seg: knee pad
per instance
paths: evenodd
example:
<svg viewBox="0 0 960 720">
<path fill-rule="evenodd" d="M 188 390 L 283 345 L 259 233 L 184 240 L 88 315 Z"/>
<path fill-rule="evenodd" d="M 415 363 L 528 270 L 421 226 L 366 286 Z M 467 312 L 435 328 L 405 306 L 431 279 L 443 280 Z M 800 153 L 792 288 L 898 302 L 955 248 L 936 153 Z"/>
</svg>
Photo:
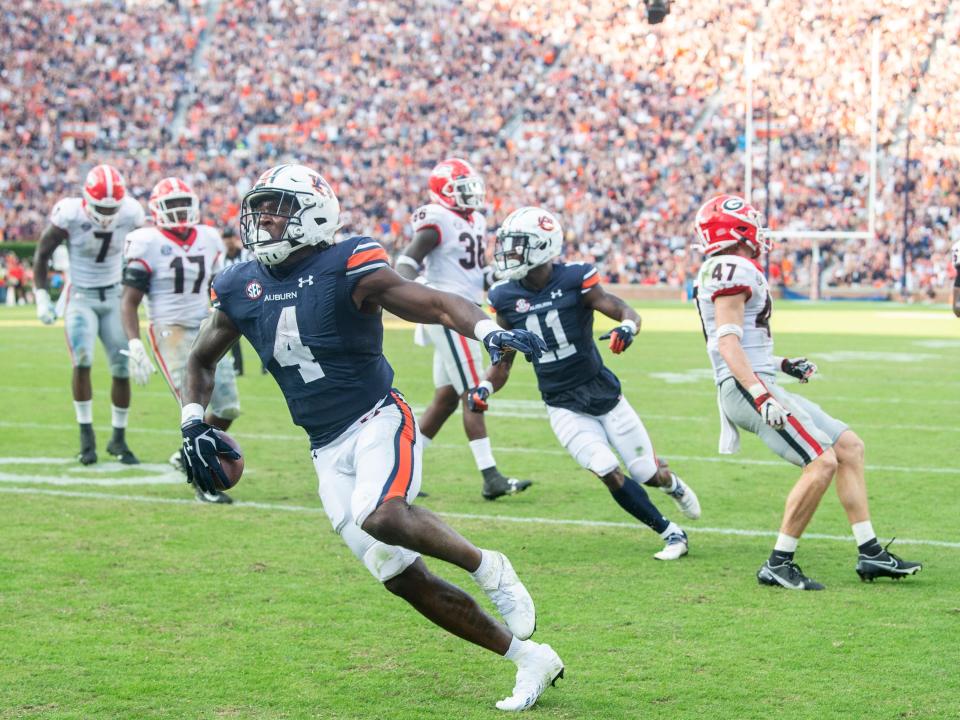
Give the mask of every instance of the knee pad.
<svg viewBox="0 0 960 720">
<path fill-rule="evenodd" d="M 658 471 L 658 466 L 654 458 L 651 454 L 646 454 L 636 458 L 627 465 L 630 476 L 639 483 L 644 483 L 654 477 Z"/>
<path fill-rule="evenodd" d="M 417 559 L 418 554 L 405 548 L 387 545 L 376 540 L 365 552 L 362 559 L 363 563 L 375 578 L 382 583 L 388 581 L 401 573 Z"/>
<path fill-rule="evenodd" d="M 619 462 L 613 452 L 606 444 L 594 441 L 586 444 L 575 451 L 575 457 L 580 465 L 601 477 L 610 473 L 619 466 Z"/>
</svg>

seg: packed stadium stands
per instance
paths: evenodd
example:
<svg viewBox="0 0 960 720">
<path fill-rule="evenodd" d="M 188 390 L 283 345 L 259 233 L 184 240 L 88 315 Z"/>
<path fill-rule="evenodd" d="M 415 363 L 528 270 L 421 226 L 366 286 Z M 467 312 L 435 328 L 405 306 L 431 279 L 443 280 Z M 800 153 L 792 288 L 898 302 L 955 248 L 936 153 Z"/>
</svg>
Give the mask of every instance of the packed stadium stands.
<svg viewBox="0 0 960 720">
<path fill-rule="evenodd" d="M 666 23 L 649 26 L 639 2 L 539 0 L 522 4 L 484 0 L 376 3 L 339 0 L 61 2 L 34 0 L 0 11 L 0 235 L 6 240 L 35 240 L 55 199 L 77 192 L 83 173 L 97 161 L 115 163 L 141 200 L 158 177 L 180 173 L 199 190 L 206 219 L 222 227 L 235 221 L 240 194 L 264 167 L 291 158 L 320 168 L 341 197 L 348 230 L 375 235 L 394 248 L 407 242 L 409 212 L 426 200 L 425 179 L 434 162 L 450 153 L 466 156 L 485 173 L 494 224 L 519 204 L 540 203 L 555 209 L 567 226 L 570 256 L 597 261 L 609 279 L 625 283 L 682 285 L 690 273 L 690 221 L 705 193 L 742 188 L 745 99 L 743 49 L 748 32 L 754 36 L 756 125 L 754 202 L 765 206 L 766 109 L 770 105 L 771 157 L 769 221 L 775 229 L 860 230 L 867 228 L 870 36 L 874 22 L 881 29 L 883 102 L 878 126 L 881 149 L 876 240 L 823 242 L 821 284 L 893 289 L 905 274 L 908 292 L 942 287 L 951 275 L 949 246 L 960 239 L 960 140 L 948 106 L 956 92 L 958 14 L 946 2 L 787 0 L 719 4 L 676 1 Z M 771 275 L 789 287 L 810 285 L 811 243 L 787 243 L 771 256 Z M 909 234 L 904 244 L 904 141 L 913 134 Z"/>
</svg>

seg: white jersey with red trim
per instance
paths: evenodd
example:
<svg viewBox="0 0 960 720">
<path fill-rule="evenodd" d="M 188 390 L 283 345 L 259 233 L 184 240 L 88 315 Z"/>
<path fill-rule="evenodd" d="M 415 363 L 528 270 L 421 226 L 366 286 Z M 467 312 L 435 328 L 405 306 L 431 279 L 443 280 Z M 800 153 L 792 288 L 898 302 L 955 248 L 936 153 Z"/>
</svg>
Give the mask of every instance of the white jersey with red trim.
<svg viewBox="0 0 960 720">
<path fill-rule="evenodd" d="M 776 369 L 773 357 L 773 341 L 769 323 L 772 310 L 772 306 L 768 283 L 757 261 L 735 255 L 717 255 L 707 259 L 698 272 L 696 283 L 696 300 L 707 344 L 707 349 L 715 374 L 717 384 L 732 376 L 718 349 L 715 298 L 726 295 L 744 294 L 746 298 L 741 344 L 755 372 L 775 374 Z"/>
<path fill-rule="evenodd" d="M 111 229 L 104 229 L 92 220 L 83 209 L 83 199 L 78 197 L 62 198 L 51 211 L 50 222 L 68 234 L 67 246 L 69 255 L 69 279 L 71 284 L 81 288 L 96 288 L 114 285 L 120 282 L 122 274 L 122 249 L 128 233 L 144 224 L 145 215 L 142 206 L 135 200 L 127 196 L 123 200 Z"/>
<path fill-rule="evenodd" d="M 173 233 L 154 227 L 141 228 L 129 234 L 124 252 L 127 265 L 138 264 L 151 275 L 147 295 L 147 308 L 149 321 L 154 324 L 174 324 L 190 328 L 199 326 L 210 312 L 209 289 L 212 278 L 222 270 L 225 248 L 219 232 L 208 225 L 196 225 L 186 241 L 181 241 Z"/>
<path fill-rule="evenodd" d="M 439 243 L 424 259 L 424 277 L 430 287 L 455 293 L 477 304 L 481 303 L 484 289 L 483 270 L 486 263 L 484 248 L 486 221 L 483 215 L 475 211 L 466 216 L 435 203 L 431 203 L 420 208 L 413 213 L 411 220 L 414 233 L 425 228 L 434 228 L 439 236 Z"/>
</svg>

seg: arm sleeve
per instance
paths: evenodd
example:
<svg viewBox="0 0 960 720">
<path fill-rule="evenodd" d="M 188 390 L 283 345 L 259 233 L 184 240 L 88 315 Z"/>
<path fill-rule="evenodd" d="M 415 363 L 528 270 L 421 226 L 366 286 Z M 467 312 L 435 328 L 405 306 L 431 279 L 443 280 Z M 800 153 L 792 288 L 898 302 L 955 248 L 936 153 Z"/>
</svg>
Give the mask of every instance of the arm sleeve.
<svg viewBox="0 0 960 720">
<path fill-rule="evenodd" d="M 145 293 L 149 293 L 151 273 L 146 270 L 143 266 L 137 263 L 125 265 L 123 272 L 122 284 L 139 290 Z"/>
</svg>

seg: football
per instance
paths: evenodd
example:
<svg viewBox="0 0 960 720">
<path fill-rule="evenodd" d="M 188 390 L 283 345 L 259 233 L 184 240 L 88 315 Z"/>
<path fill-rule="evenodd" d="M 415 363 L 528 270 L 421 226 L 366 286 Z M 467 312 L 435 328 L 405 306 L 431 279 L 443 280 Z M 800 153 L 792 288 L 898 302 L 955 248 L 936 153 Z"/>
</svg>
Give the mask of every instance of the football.
<svg viewBox="0 0 960 720">
<path fill-rule="evenodd" d="M 244 460 L 242 451 L 237 441 L 224 431 L 220 430 L 216 430 L 217 435 L 228 444 L 242 456 L 238 459 L 233 459 L 225 454 L 220 454 L 219 458 L 225 474 L 229 482 L 224 486 L 217 482 L 217 489 L 223 491 L 233 488 L 238 482 L 242 475 L 244 468 Z M 219 480 L 215 476 L 215 481 Z"/>
</svg>

